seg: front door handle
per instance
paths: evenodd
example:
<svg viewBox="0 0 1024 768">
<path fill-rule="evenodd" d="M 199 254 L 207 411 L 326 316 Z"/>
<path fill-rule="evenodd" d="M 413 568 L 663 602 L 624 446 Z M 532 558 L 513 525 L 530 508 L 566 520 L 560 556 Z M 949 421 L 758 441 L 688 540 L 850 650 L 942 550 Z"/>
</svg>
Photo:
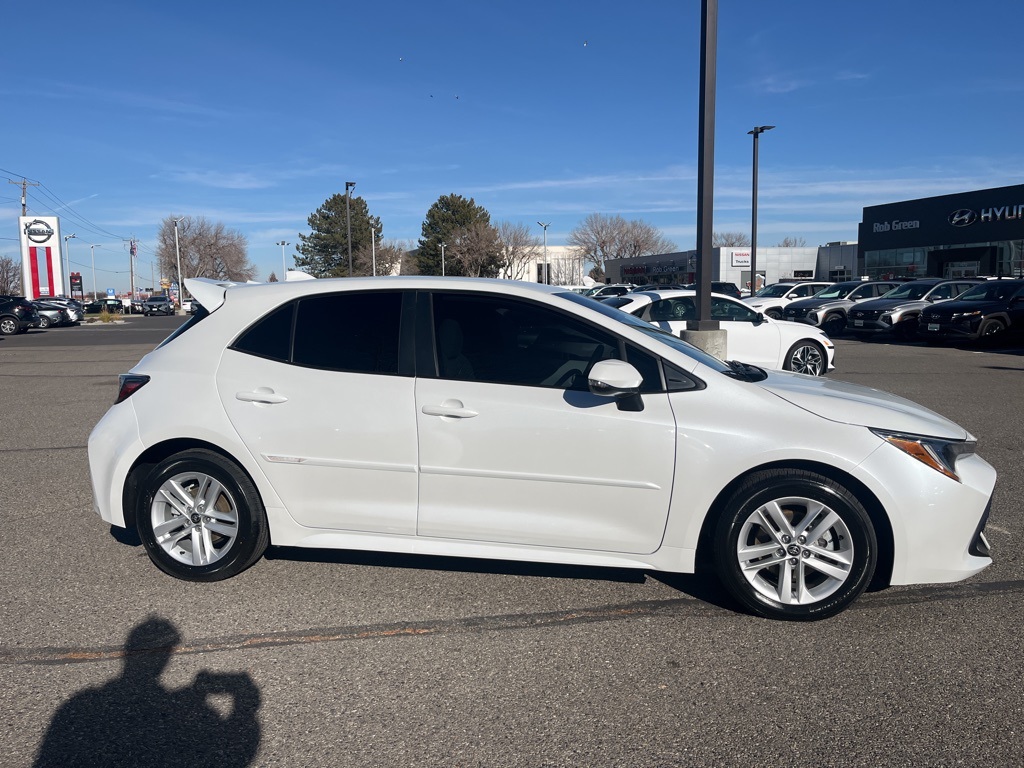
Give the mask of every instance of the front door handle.
<svg viewBox="0 0 1024 768">
<path fill-rule="evenodd" d="M 251 402 L 261 404 L 277 404 L 286 402 L 289 399 L 285 396 L 275 393 L 272 389 L 264 387 L 258 387 L 254 391 L 246 392 L 237 392 L 235 396 L 237 400 L 245 402 Z"/>
<path fill-rule="evenodd" d="M 455 418 L 459 419 L 477 417 L 478 412 L 466 409 L 461 401 L 457 400 L 447 400 L 439 405 L 425 405 L 421 407 L 421 412 L 426 415 Z"/>
</svg>

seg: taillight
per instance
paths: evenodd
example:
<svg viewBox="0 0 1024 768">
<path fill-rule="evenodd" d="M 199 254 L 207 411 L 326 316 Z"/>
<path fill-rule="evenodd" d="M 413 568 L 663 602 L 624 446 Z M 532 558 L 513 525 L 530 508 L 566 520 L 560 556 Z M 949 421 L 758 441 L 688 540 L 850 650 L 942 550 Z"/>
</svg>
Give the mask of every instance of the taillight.
<svg viewBox="0 0 1024 768">
<path fill-rule="evenodd" d="M 115 404 L 121 403 L 150 381 L 150 377 L 145 375 L 125 374 L 119 375 L 119 391 Z"/>
</svg>

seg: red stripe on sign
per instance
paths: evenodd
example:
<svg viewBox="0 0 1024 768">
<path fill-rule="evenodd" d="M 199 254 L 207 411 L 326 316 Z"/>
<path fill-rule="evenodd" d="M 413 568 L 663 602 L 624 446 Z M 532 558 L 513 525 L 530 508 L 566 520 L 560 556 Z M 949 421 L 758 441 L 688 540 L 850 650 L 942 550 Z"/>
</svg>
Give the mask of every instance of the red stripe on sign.
<svg viewBox="0 0 1024 768">
<path fill-rule="evenodd" d="M 39 284 L 38 251 L 37 247 L 30 247 L 30 263 L 31 283 L 30 287 L 31 295 L 29 298 L 36 298 L 39 294 Z"/>
</svg>

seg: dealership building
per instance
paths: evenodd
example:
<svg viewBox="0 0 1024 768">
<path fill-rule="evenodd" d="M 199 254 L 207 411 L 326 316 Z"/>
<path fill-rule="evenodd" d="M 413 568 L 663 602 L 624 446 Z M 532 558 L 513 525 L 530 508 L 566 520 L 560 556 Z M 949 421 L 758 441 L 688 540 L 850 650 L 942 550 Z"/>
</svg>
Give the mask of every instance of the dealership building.
<svg viewBox="0 0 1024 768">
<path fill-rule="evenodd" d="M 757 247 L 758 284 L 797 279 L 825 280 L 915 278 L 930 277 L 957 278 L 979 276 L 1024 276 L 1024 184 L 873 206 L 864 208 L 857 242 L 835 242 L 816 247 Z M 696 281 L 697 250 L 606 261 L 607 281 L 637 284 L 684 284 Z M 713 249 L 711 264 L 712 280 L 732 282 L 742 289 L 750 284 L 750 247 L 722 247 Z"/>
<path fill-rule="evenodd" d="M 862 221 L 859 226 L 858 249 L 859 273 L 870 278 L 923 277 L 1024 276 L 1024 184 L 908 201 L 864 208 Z"/>
</svg>

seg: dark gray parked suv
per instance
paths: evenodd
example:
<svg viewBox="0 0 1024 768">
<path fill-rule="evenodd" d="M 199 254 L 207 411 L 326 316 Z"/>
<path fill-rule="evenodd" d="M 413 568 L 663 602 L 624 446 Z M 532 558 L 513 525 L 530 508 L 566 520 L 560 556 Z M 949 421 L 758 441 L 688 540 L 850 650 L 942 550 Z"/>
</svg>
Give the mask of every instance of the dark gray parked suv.
<svg viewBox="0 0 1024 768">
<path fill-rule="evenodd" d="M 170 315 L 175 313 L 175 305 L 168 296 L 159 295 L 151 296 L 142 303 L 143 314 L 146 316 L 153 314 L 159 314 Z"/>
</svg>

